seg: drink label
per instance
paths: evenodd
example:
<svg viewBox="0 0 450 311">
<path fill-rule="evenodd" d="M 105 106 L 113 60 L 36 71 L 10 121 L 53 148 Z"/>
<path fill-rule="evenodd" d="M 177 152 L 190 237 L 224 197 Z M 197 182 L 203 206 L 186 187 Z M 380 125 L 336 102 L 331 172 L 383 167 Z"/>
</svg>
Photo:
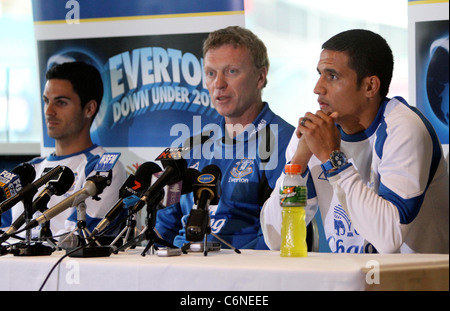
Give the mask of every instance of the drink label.
<svg viewBox="0 0 450 311">
<path fill-rule="evenodd" d="M 304 206 L 306 205 L 307 195 L 307 190 L 306 186 L 282 186 L 280 190 L 280 202 L 281 206 Z"/>
</svg>

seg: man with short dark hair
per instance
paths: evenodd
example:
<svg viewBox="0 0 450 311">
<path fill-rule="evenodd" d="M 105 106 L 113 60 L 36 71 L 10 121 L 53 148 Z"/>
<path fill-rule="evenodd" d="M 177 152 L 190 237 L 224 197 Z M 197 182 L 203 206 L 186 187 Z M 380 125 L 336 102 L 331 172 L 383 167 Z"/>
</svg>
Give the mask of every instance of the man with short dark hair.
<svg viewBox="0 0 450 311">
<path fill-rule="evenodd" d="M 308 112 L 302 117 L 287 149 L 286 158 L 290 163 L 303 165 L 303 178 L 308 178 L 308 195 L 307 220 L 311 219 L 319 207 L 328 244 L 333 252 L 371 253 L 417 252 L 422 253 L 449 253 L 449 200 L 448 185 L 449 179 L 441 145 L 431 124 L 416 108 L 409 106 L 402 97 L 386 98 L 393 72 L 393 58 L 391 49 L 382 37 L 370 31 L 357 29 L 339 33 L 323 44 L 318 66 L 319 78 L 314 90 L 317 95 L 320 110 L 315 113 Z M 278 192 L 274 191 L 262 210 L 261 218 L 265 239 L 271 249 L 280 249 L 281 212 Z M 276 184 L 280 185 L 284 177 L 283 173 Z"/>
<path fill-rule="evenodd" d="M 90 127 L 99 109 L 103 95 L 103 85 L 101 76 L 98 70 L 91 65 L 81 62 L 70 62 L 53 66 L 46 74 L 46 82 L 43 95 L 45 119 L 48 136 L 55 140 L 55 152 L 46 157 L 38 157 L 29 162 L 35 167 L 37 178 L 41 176 L 45 170 L 60 165 L 69 167 L 75 175 L 75 181 L 71 188 L 63 196 L 52 196 L 47 206 L 51 207 L 82 188 L 87 178 L 95 174 L 94 168 L 105 150 L 92 142 L 90 134 Z M 110 209 L 118 199 L 119 189 L 127 177 L 123 165 L 119 162 L 114 165 L 111 185 L 104 189 L 99 201 L 94 200 L 90 197 L 85 200 L 86 206 L 86 226 L 90 232 Z M 75 229 L 77 225 L 77 212 L 75 206 L 68 209 L 51 219 L 51 231 L 56 236 Z M 19 204 L 12 208 L 12 222 L 23 213 L 23 205 Z"/>
</svg>

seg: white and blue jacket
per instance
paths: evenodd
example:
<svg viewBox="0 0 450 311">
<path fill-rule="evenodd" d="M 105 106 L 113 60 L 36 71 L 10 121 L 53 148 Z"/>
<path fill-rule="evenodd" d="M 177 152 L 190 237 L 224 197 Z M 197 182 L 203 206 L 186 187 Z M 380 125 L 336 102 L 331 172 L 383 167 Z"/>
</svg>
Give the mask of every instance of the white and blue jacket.
<svg viewBox="0 0 450 311">
<path fill-rule="evenodd" d="M 437 253 L 449 253 L 449 177 L 440 142 L 430 122 L 414 107 L 409 106 L 403 98 L 397 97 L 383 102 L 375 119 L 369 128 L 363 132 L 353 135 L 347 135 L 341 130 L 341 149 L 349 160 L 349 164 L 326 176 L 322 170 L 320 161 L 314 156 L 310 159 L 308 166 L 308 198 L 307 219 L 311 220 L 318 208 L 320 211 L 328 244 L 333 252 L 365 253 L 369 252 L 392 253 L 398 252 Z M 265 239 L 271 249 L 280 249 L 281 210 L 279 204 L 279 194 L 275 190 L 264 206 L 261 218 Z M 294 134 L 287 149 L 286 158 L 291 159 L 297 147 L 298 139 Z M 281 184 L 285 174 L 281 175 L 276 187 Z"/>
<path fill-rule="evenodd" d="M 96 174 L 94 167 L 106 151 L 101 146 L 93 145 L 92 147 L 77 153 L 65 156 L 56 156 L 52 154 L 46 157 L 38 157 L 29 162 L 34 166 L 36 173 L 36 179 L 42 176 L 45 169 L 53 168 L 59 165 L 69 167 L 74 174 L 74 182 L 70 189 L 64 194 L 60 196 L 52 196 L 47 205 L 50 208 L 74 193 L 83 188 L 85 182 L 88 177 Z M 98 223 L 112 207 L 119 198 L 119 189 L 126 178 L 126 172 L 122 163 L 118 161 L 113 168 L 113 172 L 111 185 L 105 188 L 100 196 L 100 201 L 94 200 L 90 197 L 85 200 L 86 206 L 86 225 L 89 231 L 92 231 Z M 76 207 L 70 207 L 50 220 L 50 228 L 54 236 L 58 236 L 63 233 L 72 231 L 77 225 L 77 214 Z M 23 204 L 20 202 L 2 216 L 2 227 L 6 228 L 10 226 L 14 220 L 22 214 L 24 210 Z M 39 236 L 39 228 L 33 229 L 33 236 Z M 36 196 L 40 193 L 45 186 L 38 190 Z M 41 214 L 38 211 L 33 218 Z"/>
</svg>

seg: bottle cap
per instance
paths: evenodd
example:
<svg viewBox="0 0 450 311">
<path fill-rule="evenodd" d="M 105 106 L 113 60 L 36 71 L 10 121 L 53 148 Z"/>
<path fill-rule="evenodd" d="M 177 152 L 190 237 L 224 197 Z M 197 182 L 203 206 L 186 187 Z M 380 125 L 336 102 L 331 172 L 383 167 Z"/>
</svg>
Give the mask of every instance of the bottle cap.
<svg viewBox="0 0 450 311">
<path fill-rule="evenodd" d="M 297 164 L 286 164 L 285 166 L 285 170 L 286 174 L 300 174 L 301 172 L 301 165 Z"/>
</svg>

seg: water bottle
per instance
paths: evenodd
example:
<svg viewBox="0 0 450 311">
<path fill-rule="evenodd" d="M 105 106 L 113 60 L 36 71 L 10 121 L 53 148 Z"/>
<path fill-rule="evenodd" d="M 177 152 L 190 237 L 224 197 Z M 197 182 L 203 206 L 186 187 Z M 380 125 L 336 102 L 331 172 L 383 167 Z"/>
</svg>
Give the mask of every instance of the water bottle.
<svg viewBox="0 0 450 311">
<path fill-rule="evenodd" d="M 287 164 L 285 168 L 286 175 L 280 189 L 280 204 L 282 208 L 281 246 L 280 251 L 280 256 L 285 257 L 307 257 L 306 231 L 305 214 L 305 209 L 307 198 L 307 191 L 306 182 L 301 176 L 301 165 L 293 164 Z"/>
</svg>

